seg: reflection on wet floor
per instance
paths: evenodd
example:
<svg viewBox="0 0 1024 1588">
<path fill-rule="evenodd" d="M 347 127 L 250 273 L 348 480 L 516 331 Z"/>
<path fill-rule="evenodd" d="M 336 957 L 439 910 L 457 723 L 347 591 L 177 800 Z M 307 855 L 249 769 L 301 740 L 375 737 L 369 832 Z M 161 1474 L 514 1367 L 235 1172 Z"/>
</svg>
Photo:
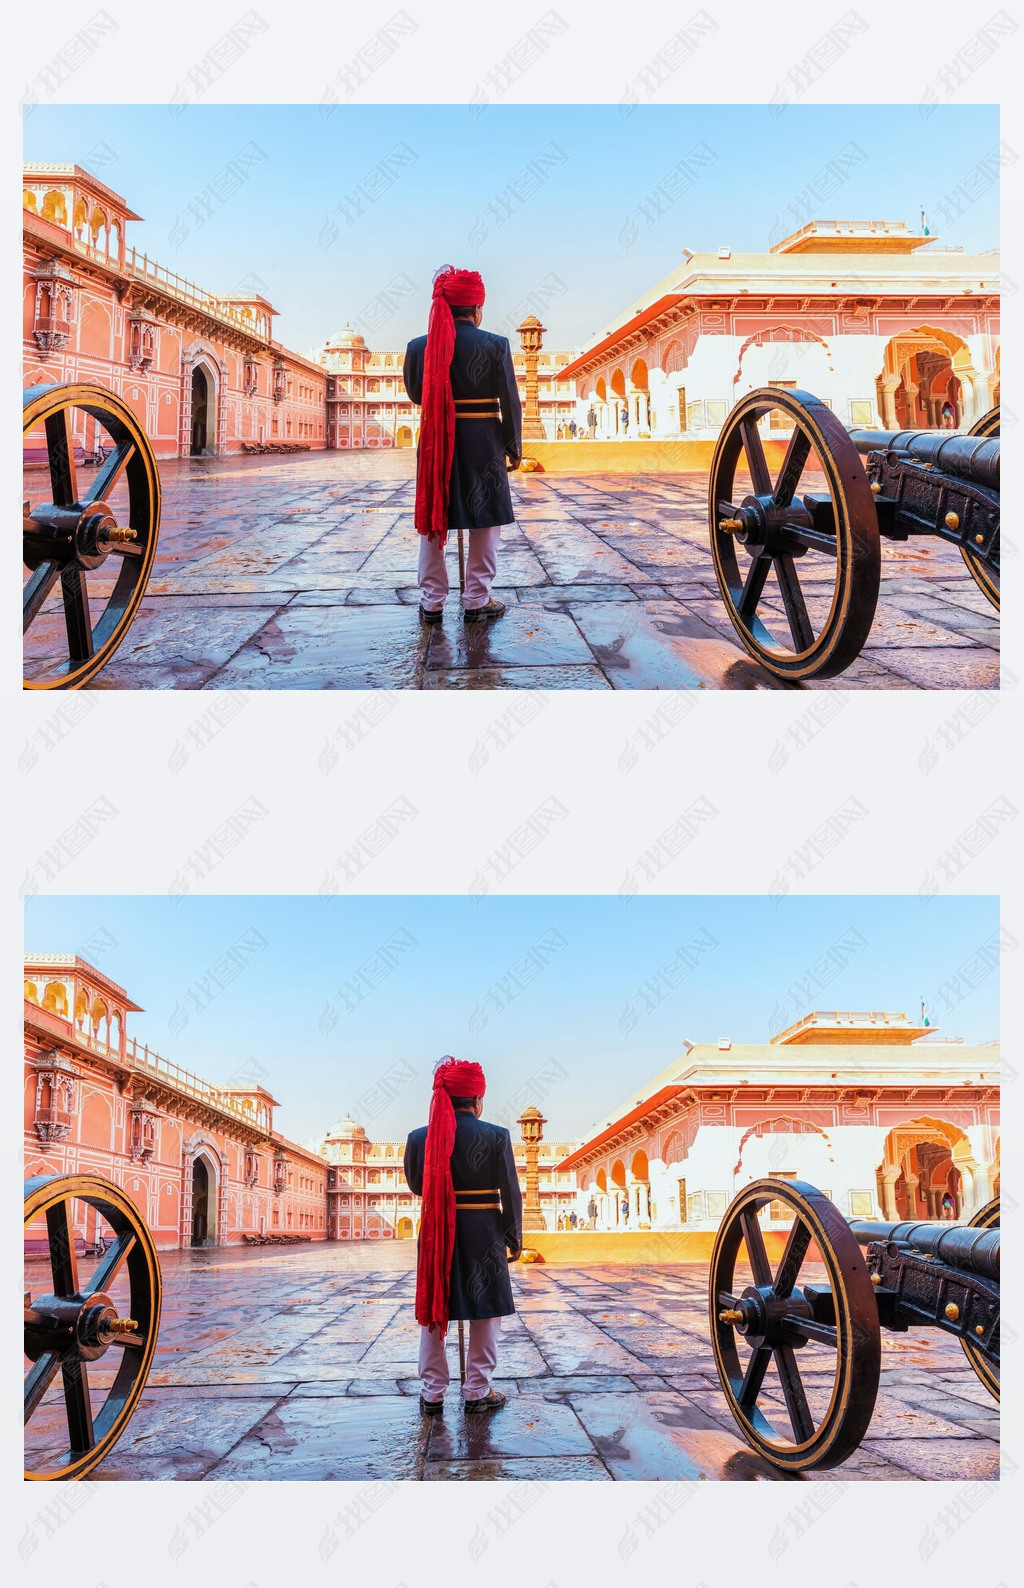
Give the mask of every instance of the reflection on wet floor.
<svg viewBox="0 0 1024 1588">
<path fill-rule="evenodd" d="M 518 1267 L 513 1270 L 517 1315 L 504 1321 L 496 1385 L 509 1395 L 506 1410 L 489 1418 L 465 1418 L 458 1403 L 456 1333 L 448 1337 L 454 1379 L 442 1417 L 427 1420 L 418 1413 L 413 1246 L 405 1242 L 369 1249 L 362 1244 L 273 1249 L 258 1254 L 236 1249 L 172 1253 L 163 1259 L 165 1298 L 158 1353 L 141 1403 L 120 1443 L 90 1476 L 95 1479 L 636 1479 L 775 1481 L 986 1479 L 998 1476 L 998 1408 L 976 1378 L 956 1341 L 931 1330 L 884 1336 L 882 1380 L 874 1420 L 861 1449 L 841 1469 L 794 1478 L 778 1472 L 742 1442 L 721 1394 L 707 1331 L 706 1270 L 701 1264 L 648 1267 Z M 820 1364 L 801 1364 L 811 1396 L 827 1397 L 833 1374 L 825 1353 Z M 45 1442 L 46 1420 L 33 1424 L 33 1440 Z"/>
<path fill-rule="evenodd" d="M 510 608 L 498 624 L 463 626 L 458 606 L 455 537 L 448 544 L 454 585 L 442 625 L 424 633 L 417 618 L 417 537 L 412 522 L 414 457 L 405 452 L 304 454 L 292 459 L 191 459 L 162 465 L 163 519 L 154 575 L 128 638 L 91 688 L 404 688 L 773 689 L 781 686 L 741 650 L 720 600 L 709 547 L 704 476 L 512 476 L 516 524 L 502 542 L 495 592 Z M 814 681 L 804 688 L 988 688 L 998 681 L 998 618 L 969 575 L 957 550 L 934 540 L 882 545 L 882 591 L 874 629 L 861 657 L 838 679 Z M 61 618 L 56 611 L 33 624 L 33 643 L 46 648 L 49 622 L 59 638 Z M 811 613 L 825 597 L 810 580 Z"/>
</svg>

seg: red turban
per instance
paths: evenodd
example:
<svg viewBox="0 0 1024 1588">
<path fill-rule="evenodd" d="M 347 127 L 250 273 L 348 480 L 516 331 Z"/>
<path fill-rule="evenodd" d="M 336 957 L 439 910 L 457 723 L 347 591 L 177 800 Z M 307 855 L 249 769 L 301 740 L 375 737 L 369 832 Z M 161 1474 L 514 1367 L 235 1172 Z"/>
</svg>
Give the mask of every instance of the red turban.
<svg viewBox="0 0 1024 1588">
<path fill-rule="evenodd" d="M 435 1068 L 425 1147 L 415 1306 L 415 1317 L 422 1326 L 438 1329 L 441 1338 L 446 1334 L 449 1320 L 449 1285 L 454 1244 L 456 1203 L 450 1164 L 456 1133 L 456 1118 L 451 1099 L 483 1096 L 487 1084 L 480 1065 L 446 1056 Z"/>
<path fill-rule="evenodd" d="M 450 368 L 457 338 L 451 306 L 470 307 L 483 304 L 486 290 L 478 272 L 458 270 L 448 264 L 435 274 L 425 350 L 414 520 L 418 533 L 426 535 L 438 533 L 442 549 L 447 539 L 450 478 L 454 448 L 455 410 L 450 380 Z"/>
</svg>

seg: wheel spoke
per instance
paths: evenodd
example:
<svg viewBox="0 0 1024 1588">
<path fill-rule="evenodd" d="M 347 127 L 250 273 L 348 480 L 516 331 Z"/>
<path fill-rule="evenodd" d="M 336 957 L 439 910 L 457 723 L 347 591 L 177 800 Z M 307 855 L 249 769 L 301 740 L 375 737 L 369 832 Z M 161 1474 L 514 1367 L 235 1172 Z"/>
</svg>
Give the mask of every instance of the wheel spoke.
<svg viewBox="0 0 1024 1588">
<path fill-rule="evenodd" d="M 130 1230 L 122 1233 L 103 1257 L 90 1279 L 90 1289 L 94 1292 L 107 1290 L 118 1270 L 136 1243 L 136 1236 Z"/>
<path fill-rule="evenodd" d="M 793 1347 L 789 1345 L 775 1346 L 774 1352 L 792 1428 L 797 1443 L 803 1443 L 810 1439 L 814 1432 L 814 1422 L 808 1406 Z"/>
<path fill-rule="evenodd" d="M 77 1261 L 74 1244 L 74 1231 L 68 1215 L 69 1204 L 65 1200 L 46 1210 L 46 1217 L 51 1273 L 55 1296 L 59 1298 L 69 1298 L 78 1295 Z"/>
<path fill-rule="evenodd" d="M 792 434 L 782 466 L 774 488 L 773 499 L 776 507 L 787 507 L 791 504 L 796 488 L 810 452 L 810 437 L 798 426 Z"/>
<path fill-rule="evenodd" d="M 760 600 L 768 574 L 771 568 L 771 559 L 766 556 L 756 557 L 750 564 L 737 607 L 737 611 L 742 619 L 749 620 L 753 618 Z"/>
<path fill-rule="evenodd" d="M 92 631 L 85 571 L 76 565 L 64 570 L 61 576 L 70 662 L 76 664 L 87 660 L 93 655 Z"/>
<path fill-rule="evenodd" d="M 752 1204 L 741 1209 L 740 1217 L 749 1263 L 753 1273 L 755 1285 L 770 1287 L 772 1283 L 772 1276 L 762 1233 L 755 1209 Z"/>
<path fill-rule="evenodd" d="M 74 457 L 72 419 L 73 408 L 67 407 L 46 418 L 45 427 L 53 503 L 58 506 L 71 506 L 77 501 L 77 481 Z"/>
<path fill-rule="evenodd" d="M 744 450 L 755 495 L 770 497 L 774 495 L 762 441 L 754 416 L 747 414 L 740 422 Z"/>
<path fill-rule="evenodd" d="M 134 442 L 127 440 L 119 444 L 101 466 L 85 496 L 83 505 L 105 497 L 112 488 L 134 454 L 136 450 Z"/>
<path fill-rule="evenodd" d="M 766 1372 L 771 1360 L 772 1352 L 770 1347 L 761 1346 L 752 1351 L 736 1400 L 745 1410 L 753 1408 L 760 1393 Z"/>
<path fill-rule="evenodd" d="M 61 1362 L 69 1435 L 69 1448 L 73 1453 L 85 1452 L 91 1449 L 94 1443 L 94 1435 L 87 1369 L 84 1361 L 77 1357 L 70 1357 Z"/>
<path fill-rule="evenodd" d="M 60 570 L 58 563 L 49 561 L 41 564 L 33 573 L 23 590 L 23 633 L 27 630 L 39 612 L 51 590 Z"/>
<path fill-rule="evenodd" d="M 791 1295 L 799 1270 L 806 1255 L 810 1243 L 811 1233 L 807 1226 L 797 1217 L 792 1227 L 774 1279 L 773 1287 L 777 1296 L 784 1299 Z"/>
<path fill-rule="evenodd" d="M 24 1415 L 26 1424 L 43 1398 L 53 1379 L 60 1364 L 60 1355 L 55 1352 L 45 1352 L 33 1365 L 24 1382 Z"/>
<path fill-rule="evenodd" d="M 801 652 L 810 648 L 814 642 L 814 635 L 795 567 L 793 557 L 782 554 L 774 559 L 775 568 L 791 633 L 796 651 Z"/>
</svg>

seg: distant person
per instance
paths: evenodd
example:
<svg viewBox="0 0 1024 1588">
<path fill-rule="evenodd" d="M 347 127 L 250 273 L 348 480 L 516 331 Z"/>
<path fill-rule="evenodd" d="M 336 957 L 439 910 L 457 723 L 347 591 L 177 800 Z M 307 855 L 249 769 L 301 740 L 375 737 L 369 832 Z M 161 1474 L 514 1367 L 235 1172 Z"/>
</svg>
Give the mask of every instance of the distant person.
<svg viewBox="0 0 1024 1588">
<path fill-rule="evenodd" d="M 592 404 L 587 413 L 587 426 L 590 439 L 594 439 L 596 435 L 597 423 L 597 414 Z"/>
<path fill-rule="evenodd" d="M 468 532 L 464 622 L 475 623 L 501 618 L 506 606 L 491 596 L 501 532 L 514 524 L 506 461 L 517 470 L 522 455 L 520 402 L 509 339 L 480 329 L 485 291 L 480 274 L 445 266 L 435 275 L 427 334 L 409 342 L 402 373 L 410 400 L 422 406 L 417 461 L 414 525 L 421 537 L 419 555 L 420 619 L 429 626 L 440 623 L 449 585 L 444 553 L 448 531 L 460 528 Z"/>
<path fill-rule="evenodd" d="M 569 1221 L 571 1229 L 575 1231 L 578 1222 L 575 1210 L 572 1210 L 569 1215 Z"/>
<path fill-rule="evenodd" d="M 577 424 L 575 418 L 571 418 L 569 422 L 569 434 L 572 439 L 576 439 L 577 429 Z"/>
<path fill-rule="evenodd" d="M 629 426 L 629 415 L 627 407 L 622 407 L 620 415 L 621 428 L 624 434 L 628 434 Z"/>
<path fill-rule="evenodd" d="M 450 1378 L 445 1343 L 450 1318 L 469 1320 L 466 1380 L 462 1390 L 465 1414 L 491 1413 L 505 1406 L 506 1395 L 492 1389 L 502 1317 L 515 1313 L 508 1263 L 518 1257 L 523 1243 L 521 1195 L 509 1130 L 480 1119 L 486 1081 L 480 1065 L 446 1056 L 435 1066 L 428 1124 L 409 1133 L 404 1160 L 405 1177 L 414 1195 L 423 1197 L 418 1241 L 415 1316 L 421 1327 L 418 1368 L 422 1384 L 419 1409 L 428 1416 L 440 1414 Z"/>
<path fill-rule="evenodd" d="M 593 1196 L 591 1196 L 588 1203 L 587 1211 L 589 1228 L 592 1230 L 596 1229 L 597 1216 L 598 1210 L 596 1202 Z"/>
<path fill-rule="evenodd" d="M 628 1197 L 623 1196 L 620 1205 L 620 1209 L 623 1223 L 628 1225 L 629 1219 L 629 1214 L 630 1210 Z"/>
</svg>

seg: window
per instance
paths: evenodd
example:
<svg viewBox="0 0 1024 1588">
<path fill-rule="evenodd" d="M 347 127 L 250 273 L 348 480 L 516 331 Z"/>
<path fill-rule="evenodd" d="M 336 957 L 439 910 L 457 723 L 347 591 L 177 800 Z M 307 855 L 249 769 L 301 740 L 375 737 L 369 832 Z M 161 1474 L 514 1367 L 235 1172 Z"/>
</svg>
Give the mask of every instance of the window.
<svg viewBox="0 0 1024 1588">
<path fill-rule="evenodd" d="M 792 1222 L 794 1216 L 791 1210 L 783 1201 L 775 1199 L 769 1204 L 766 1215 L 762 1212 L 762 1217 L 766 1216 L 769 1221 L 776 1222 Z M 772 1171 L 772 1178 L 783 1180 L 794 1181 L 798 1178 L 796 1171 Z"/>
<path fill-rule="evenodd" d="M 793 421 L 791 416 L 782 410 L 772 409 L 769 415 L 769 430 L 791 430 L 793 426 Z M 768 381 L 769 387 L 791 390 L 796 390 L 796 381 L 786 380 Z"/>
<path fill-rule="evenodd" d="M 860 426 L 870 426 L 873 422 L 873 406 L 870 401 L 850 400 L 850 419 L 852 424 Z"/>
<path fill-rule="evenodd" d="M 684 432 L 687 428 L 687 413 L 686 392 L 685 388 L 679 388 L 677 393 L 678 411 L 678 419 L 679 429 Z"/>
</svg>

